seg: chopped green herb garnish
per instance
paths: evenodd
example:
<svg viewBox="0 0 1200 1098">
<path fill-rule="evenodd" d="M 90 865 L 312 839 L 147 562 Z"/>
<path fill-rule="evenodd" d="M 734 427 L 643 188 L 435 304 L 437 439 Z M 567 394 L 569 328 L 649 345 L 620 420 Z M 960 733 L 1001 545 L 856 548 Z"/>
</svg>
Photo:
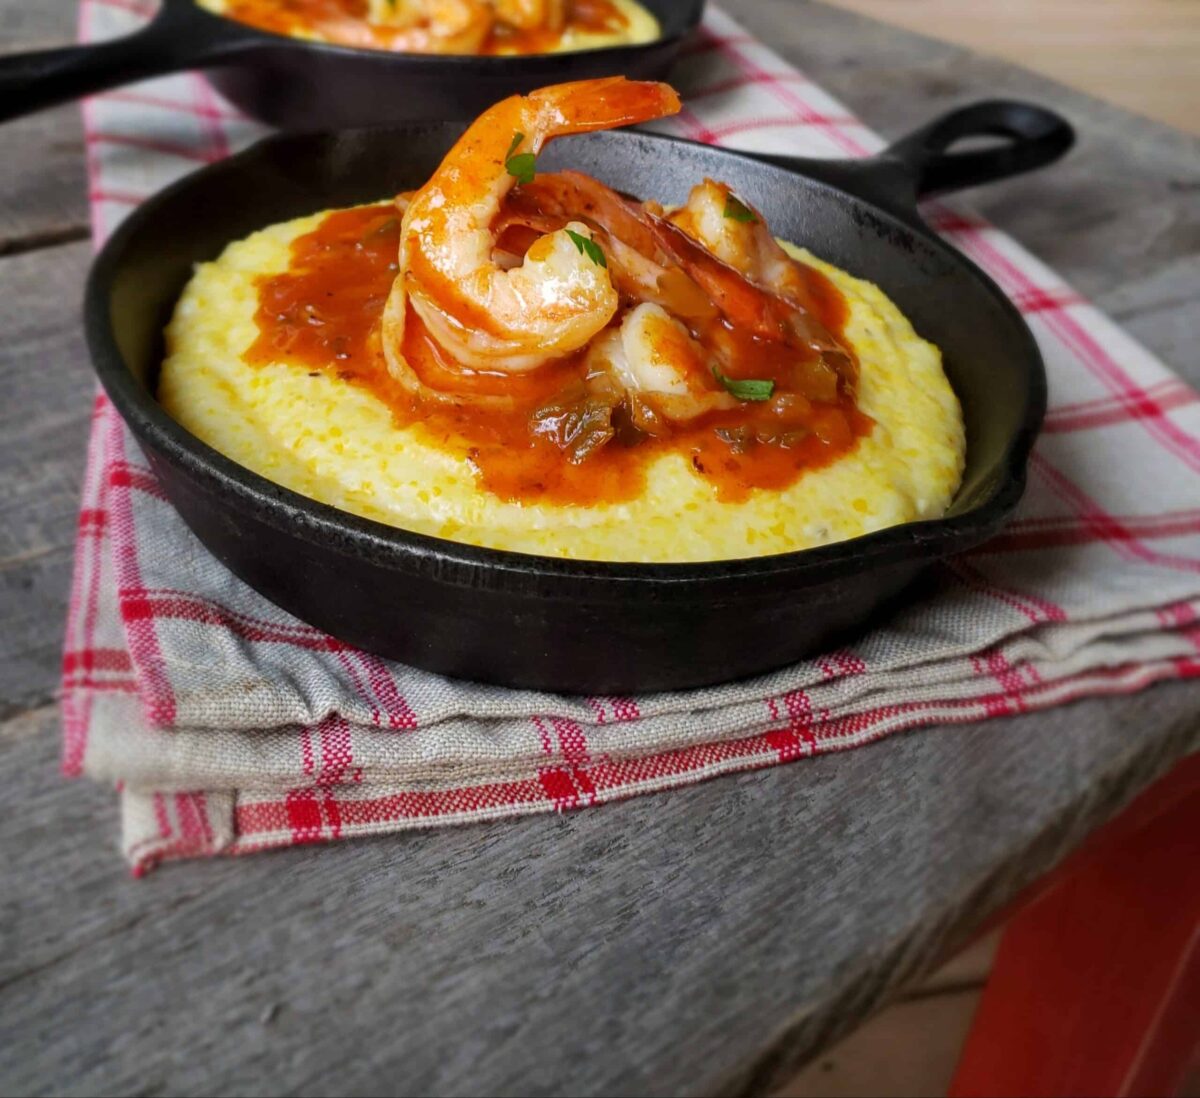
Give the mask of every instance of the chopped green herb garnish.
<svg viewBox="0 0 1200 1098">
<path fill-rule="evenodd" d="M 525 153 L 517 154 L 516 151 L 525 139 L 525 133 L 517 132 L 514 136 L 506 157 L 505 166 L 510 175 L 514 176 L 521 184 L 529 184 L 533 182 L 536 172 L 536 155 L 532 153 Z"/>
<path fill-rule="evenodd" d="M 760 402 L 768 400 L 774 394 L 775 382 L 769 379 L 734 379 L 722 374 L 719 369 L 714 367 L 713 372 L 715 377 L 731 395 L 740 400 L 748 402 Z"/>
<path fill-rule="evenodd" d="M 734 194 L 730 193 L 727 198 L 724 210 L 724 217 L 740 223 L 757 223 L 758 219 L 754 212 L 738 199 Z"/>
<path fill-rule="evenodd" d="M 567 234 L 581 254 L 585 254 L 589 258 L 597 265 L 603 268 L 608 266 L 606 257 L 602 249 L 595 241 L 572 230 L 566 229 Z"/>
<path fill-rule="evenodd" d="M 536 156 L 530 152 L 510 157 L 506 163 L 506 170 L 517 179 L 519 183 L 526 184 L 532 183 L 536 174 Z"/>
</svg>

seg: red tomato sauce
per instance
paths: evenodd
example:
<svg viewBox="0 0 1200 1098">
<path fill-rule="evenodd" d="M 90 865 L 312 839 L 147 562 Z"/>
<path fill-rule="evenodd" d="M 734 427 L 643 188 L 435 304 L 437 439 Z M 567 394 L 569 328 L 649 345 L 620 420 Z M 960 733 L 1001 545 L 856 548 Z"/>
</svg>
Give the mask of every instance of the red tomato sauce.
<svg viewBox="0 0 1200 1098">
<path fill-rule="evenodd" d="M 406 50 L 405 40 L 396 38 L 402 28 L 369 22 L 367 0 L 230 0 L 224 12 L 225 17 L 282 35 L 315 34 L 327 41 L 356 47 Z M 566 21 L 561 29 L 521 29 L 498 21 L 492 24 L 478 52 L 482 54 L 512 53 L 529 54 L 549 52 L 557 47 L 566 32 L 616 33 L 628 26 L 628 20 L 612 0 L 575 0 L 568 7 Z"/>
<path fill-rule="evenodd" d="M 258 336 L 245 355 L 252 365 L 286 361 L 367 389 L 389 408 L 398 427 L 415 429 L 427 442 L 459 454 L 474 470 L 481 487 L 506 500 L 586 506 L 630 500 L 642 492 L 647 467 L 666 451 L 680 453 L 725 502 L 745 499 L 753 489 L 784 489 L 809 470 L 829 465 L 850 451 L 874 423 L 858 409 L 848 385 L 817 400 L 804 395 L 804 373 L 781 345 L 723 327 L 733 355 L 729 375 L 741 378 L 788 380 L 792 390 L 771 401 L 738 404 L 736 408 L 712 412 L 683 425 L 664 423 L 651 435 L 618 422 L 615 437 L 576 463 L 547 432 L 536 428 L 581 391 L 585 370 L 582 353 L 562 358 L 521 376 L 472 372 L 448 360 L 410 308 L 403 352 L 415 375 L 428 386 L 469 397 L 460 403 L 422 402 L 391 377 L 380 346 L 380 317 L 396 274 L 400 216 L 390 203 L 331 213 L 313 230 L 293 241 L 288 271 L 259 279 Z M 817 270 L 805 267 L 805 278 L 826 329 L 839 337 L 846 318 L 846 305 L 838 289 Z M 469 401 L 471 395 L 512 397 L 512 407 L 500 412 Z"/>
</svg>

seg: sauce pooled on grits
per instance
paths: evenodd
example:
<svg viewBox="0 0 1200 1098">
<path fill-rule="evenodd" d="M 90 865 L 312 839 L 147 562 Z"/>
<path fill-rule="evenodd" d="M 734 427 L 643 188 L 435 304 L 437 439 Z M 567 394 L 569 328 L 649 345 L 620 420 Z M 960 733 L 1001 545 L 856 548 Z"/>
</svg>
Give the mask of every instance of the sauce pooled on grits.
<svg viewBox="0 0 1200 1098">
<path fill-rule="evenodd" d="M 497 410 L 470 402 L 425 405 L 390 375 L 378 344 L 380 314 L 394 278 L 400 221 L 390 203 L 335 212 L 292 243 L 289 271 L 261 280 L 256 321 L 260 334 L 245 356 L 254 364 L 286 359 L 363 387 L 388 406 L 400 426 L 417 428 L 431 443 L 459 451 L 477 471 L 482 486 L 507 500 L 545 500 L 580 505 L 625 500 L 640 492 L 644 465 L 667 449 L 683 454 L 724 500 L 744 499 L 752 488 L 783 488 L 809 469 L 837 460 L 872 423 L 856 408 L 852 394 L 809 360 L 787 355 L 781 345 L 737 334 L 721 325 L 733 351 L 724 361 L 732 377 L 768 377 L 779 387 L 772 398 L 714 410 L 681 425 L 664 420 L 639 427 L 637 416 L 654 416 L 650 408 L 631 411 L 628 397 L 602 387 L 598 397 L 590 394 L 587 358 L 581 351 L 514 378 L 483 372 L 466 375 L 471 392 L 513 396 L 513 407 Z M 427 385 L 458 382 L 429 332 L 417 321 L 406 330 L 405 357 Z M 828 279 L 812 268 L 803 268 L 830 327 L 839 327 L 845 315 L 844 299 Z M 693 353 L 684 336 L 665 323 L 656 335 L 656 352 L 679 360 Z"/>
<path fill-rule="evenodd" d="M 634 0 L 199 0 L 202 6 L 220 15 L 273 33 L 353 47 L 401 52 L 479 55 L 537 54 L 641 43 L 656 39 L 661 31 L 656 19 Z"/>
<path fill-rule="evenodd" d="M 936 353 L 878 290 L 774 238 L 759 211 L 723 183 L 704 179 L 677 210 L 632 199 L 579 172 L 539 173 L 538 156 L 549 139 L 664 116 L 679 108 L 671 88 L 616 78 L 559 86 L 504 101 L 476 120 L 424 187 L 389 202 L 314 215 L 257 233 L 196 273 L 170 326 L 159 397 L 172 415 L 225 454 L 295 490 L 367 517 L 480 545 L 588 559 L 703 560 L 784 552 L 942 513 L 957 489 L 963 465 L 963 420 Z"/>
</svg>

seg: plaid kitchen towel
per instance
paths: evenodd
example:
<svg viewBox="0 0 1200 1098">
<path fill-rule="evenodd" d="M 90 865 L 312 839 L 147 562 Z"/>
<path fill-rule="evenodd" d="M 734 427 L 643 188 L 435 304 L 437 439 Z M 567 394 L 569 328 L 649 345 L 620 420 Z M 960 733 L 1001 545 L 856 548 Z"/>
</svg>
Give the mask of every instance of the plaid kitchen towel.
<svg viewBox="0 0 1200 1098">
<path fill-rule="evenodd" d="M 357 651 L 288 616 L 234 578 L 204 550 L 177 517 L 111 405 L 101 396 L 95 408 L 64 659 L 65 771 L 117 783 L 122 793 L 124 851 L 139 873 L 164 858 L 249 851 L 374 833 L 580 807 L 864 744 L 901 729 L 1032 711 L 1089 695 L 1122 693 L 1200 672 L 1200 404 L 1196 394 L 1009 238 L 953 206 L 929 211 L 950 239 L 991 273 L 1025 312 L 1044 352 L 1050 375 L 1051 411 L 1032 463 L 1030 490 L 1013 525 L 989 546 L 940 568 L 930 594 L 851 647 L 758 679 L 692 692 L 636 697 L 555 697 L 452 681 Z M 677 71 L 688 109 L 664 128 L 701 140 L 810 155 L 861 155 L 882 146 L 847 110 L 714 9 Z M 263 132 L 220 100 L 201 77 L 189 73 L 98 96 L 84 106 L 96 243 L 141 199 L 199 163 L 217 160 Z M 85 40 L 129 31 L 150 13 L 138 0 L 84 0 L 80 32 Z"/>
</svg>

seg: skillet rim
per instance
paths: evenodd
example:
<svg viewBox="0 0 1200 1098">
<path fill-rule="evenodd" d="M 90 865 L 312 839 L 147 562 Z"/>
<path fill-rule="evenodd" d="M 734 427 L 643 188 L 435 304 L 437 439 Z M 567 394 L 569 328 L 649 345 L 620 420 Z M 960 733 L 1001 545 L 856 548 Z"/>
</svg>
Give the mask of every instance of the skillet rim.
<svg viewBox="0 0 1200 1098">
<path fill-rule="evenodd" d="M 893 226 L 915 234 L 965 270 L 999 306 L 1024 344 L 1029 385 L 1020 425 L 1005 447 L 990 494 L 960 515 L 899 524 L 846 540 L 780 554 L 699 562 L 659 563 L 578 560 L 483 547 L 410 531 L 356 515 L 306 497 L 241 466 L 183 428 L 164 411 L 155 396 L 135 378 L 116 343 L 108 302 L 127 242 L 177 195 L 224 173 L 236 174 L 242 163 L 286 144 L 335 141 L 351 133 L 361 136 L 448 130 L 457 123 L 422 121 L 336 132 L 276 133 L 260 139 L 235 155 L 186 175 L 141 203 L 117 228 L 94 259 L 85 288 L 84 327 L 91 363 L 109 399 L 135 436 L 181 469 L 208 494 L 232 499 L 264 523 L 313 544 L 399 571 L 422 567 L 438 582 L 478 588 L 477 575 L 561 583 L 598 581 L 613 588 L 750 585 L 773 579 L 839 578 L 881 567 L 938 559 L 961 552 L 992 537 L 1025 493 L 1028 460 L 1046 412 L 1047 380 L 1041 351 L 1018 309 L 987 274 L 923 223 L 914 209 L 908 218 L 852 191 L 801 171 L 765 163 L 750 154 L 647 131 L 609 131 L 610 139 L 631 137 L 706 150 L 736 161 L 798 177 L 813 186 L 856 202 Z M 866 165 L 864 160 L 802 161 L 795 164 Z M 537 589 L 539 597 L 578 597 L 578 592 Z"/>
<path fill-rule="evenodd" d="M 563 51 L 526 54 L 432 54 L 349 46 L 279 33 L 237 20 L 204 7 L 198 0 L 177 0 L 201 18 L 211 20 L 223 31 L 239 37 L 238 47 L 244 50 L 301 48 L 341 58 L 375 64 L 410 65 L 416 68 L 433 69 L 440 67 L 455 70 L 472 66 L 487 67 L 489 75 L 500 75 L 512 68 L 535 69 L 583 56 L 602 62 L 608 59 L 633 57 L 680 44 L 700 28 L 708 0 L 670 0 L 692 5 L 678 31 L 644 42 Z M 652 11 L 661 28 L 664 19 Z"/>
</svg>

